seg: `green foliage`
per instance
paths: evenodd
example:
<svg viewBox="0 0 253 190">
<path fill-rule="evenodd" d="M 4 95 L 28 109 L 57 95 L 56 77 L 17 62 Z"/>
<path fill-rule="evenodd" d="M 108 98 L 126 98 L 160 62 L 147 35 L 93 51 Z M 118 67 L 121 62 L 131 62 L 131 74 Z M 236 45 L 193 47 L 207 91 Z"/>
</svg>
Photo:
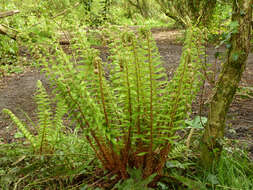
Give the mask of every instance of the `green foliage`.
<svg viewBox="0 0 253 190">
<path fill-rule="evenodd" d="M 32 146 L 33 151 L 28 147 L 18 144 L 0 146 L 0 189 L 24 189 L 67 188 L 73 183 L 79 183 L 88 176 L 94 174 L 93 166 L 90 161 L 96 156 L 105 170 L 117 174 L 118 179 L 123 179 L 114 187 L 120 189 L 148 189 L 148 184 L 163 172 L 172 179 L 161 180 L 158 184 L 159 189 L 170 189 L 176 182 L 175 188 L 184 185 L 192 189 L 210 188 L 208 189 L 239 188 L 252 189 L 252 175 L 249 160 L 238 158 L 234 155 L 224 154 L 219 166 L 211 173 L 205 173 L 199 177 L 190 176 L 185 174 L 194 171 L 196 155 L 183 144 L 176 142 L 177 131 L 188 126 L 192 128 L 203 128 L 200 119 L 188 120 L 191 113 L 191 104 L 195 97 L 201 83 L 202 76 L 199 71 L 202 65 L 201 55 L 203 55 L 201 30 L 191 26 L 186 32 L 186 37 L 180 64 L 172 79 L 168 83 L 156 45 L 148 29 L 143 28 L 136 32 L 130 32 L 125 29 L 119 31 L 114 27 L 98 32 L 103 40 L 97 40 L 95 36 L 96 32 L 89 31 L 88 40 L 83 29 L 87 26 L 100 26 L 106 23 L 138 25 L 163 25 L 167 22 L 172 23 L 161 12 L 154 0 L 140 1 L 142 7 L 139 8 L 124 1 L 113 1 L 95 0 L 91 1 L 69 0 L 58 0 L 44 1 L 26 0 L 22 1 L 13 0 L 1 2 L 0 11 L 15 9 L 20 9 L 21 13 L 1 20 L 2 23 L 17 30 L 18 34 L 16 42 L 5 36 L 0 36 L 0 62 L 5 64 L 3 72 L 22 72 L 8 67 L 18 61 L 19 47 L 32 46 L 32 54 L 41 64 L 56 87 L 54 91 L 58 99 L 57 103 L 51 101 L 41 83 L 38 81 L 38 89 L 35 97 L 38 104 L 38 122 L 33 130 L 28 130 L 28 125 L 24 124 L 9 110 L 2 110 L 9 116 Z M 231 34 L 237 32 L 237 23 L 229 23 L 229 13 L 231 8 L 229 4 L 219 2 L 215 9 L 215 13 L 209 26 L 210 38 L 219 39 L 226 45 Z M 71 31 L 71 45 L 70 50 L 67 54 L 58 44 L 58 32 Z M 110 51 L 109 63 L 99 58 L 99 51 L 90 47 L 90 45 L 106 45 Z M 63 125 L 62 118 L 67 112 L 73 123 L 68 129 Z M 181 10 L 183 1 L 173 3 L 175 9 Z M 245 88 L 240 91 L 252 95 L 251 91 Z M 75 182 L 78 176 L 82 176 L 81 181 Z M 149 19 L 143 18 L 145 14 Z M 42 49 L 36 47 L 42 45 Z M 95 159 L 95 165 L 99 165 Z M 74 5 L 79 2 L 78 6 Z"/>
<path fill-rule="evenodd" d="M 220 161 L 217 165 L 217 167 L 212 169 L 212 171 L 208 171 L 204 170 L 198 163 L 198 156 L 196 156 L 196 149 L 190 150 L 183 145 L 178 144 L 172 152 L 175 152 L 177 156 L 173 157 L 174 160 L 168 160 L 164 168 L 165 172 L 164 178 L 163 176 L 158 183 L 158 189 L 164 190 L 175 189 L 191 189 L 212 190 L 216 189 L 220 190 L 227 189 L 243 189 L 248 190 L 252 189 L 253 183 L 253 170 L 252 162 L 245 151 L 236 148 L 232 150 L 230 144 L 226 144 L 222 153 Z"/>
<path fill-rule="evenodd" d="M 22 73 L 24 69 L 23 68 L 23 67 L 18 64 L 19 50 L 18 44 L 17 41 L 14 40 L 9 37 L 4 35 L 0 35 L 0 69 L 1 73 L 0 74 L 0 79 L 3 75 L 3 77 L 13 73 Z"/>
<path fill-rule="evenodd" d="M 37 1 L 34 7 L 35 0 L 13 0 L 1 2 L 0 10 L 21 9 L 20 14 L 1 20 L 4 24 L 14 28 L 19 31 L 16 42 L 5 36 L 0 36 L 0 62 L 8 65 L 17 61 L 18 47 L 27 46 L 32 46 L 32 54 L 45 70 L 55 88 L 54 93 L 58 99 L 57 103 L 51 101 L 41 83 L 38 81 L 38 89 L 35 97 L 38 105 L 38 122 L 33 130 L 28 130 L 28 126 L 22 122 L 9 110 L 2 110 L 9 116 L 32 146 L 33 151 L 25 146 L 15 145 L 0 145 L 0 189 L 43 189 L 72 188 L 70 184 L 90 183 L 89 175 L 94 175 L 94 165 L 100 166 L 94 158 L 96 156 L 103 168 L 117 175 L 117 179 L 121 179 L 114 188 L 123 189 L 148 189 L 148 185 L 155 177 L 160 175 L 169 176 L 166 180 L 162 179 L 158 184 L 158 189 L 170 189 L 185 186 L 191 189 L 220 189 L 229 187 L 251 189 L 253 179 L 251 169 L 247 159 L 233 158 L 237 155 L 224 154 L 219 166 L 211 173 L 205 173 L 200 176 L 191 176 L 183 174 L 195 172 L 196 162 L 196 154 L 185 145 L 177 142 L 177 131 L 188 126 L 195 129 L 202 129 L 206 119 L 197 117 L 193 120 L 188 120 L 191 113 L 191 105 L 199 89 L 203 75 L 199 72 L 203 63 L 202 33 L 197 27 L 189 25 L 186 34 L 184 46 L 180 64 L 172 80 L 168 82 L 157 48 L 149 29 L 143 28 L 134 32 L 128 32 L 129 28 L 120 30 L 107 23 L 117 24 L 146 25 L 153 26 L 173 23 L 160 10 L 154 0 L 142 1 L 142 8 L 131 7 L 126 1 L 84 0 L 65 0 Z M 218 39 L 226 45 L 231 34 L 237 32 L 238 23 L 229 23 L 229 13 L 231 8 L 229 4 L 219 2 L 215 9 L 215 13 L 209 27 L 209 39 Z M 66 36 L 67 31 L 71 31 L 71 37 L 69 51 L 61 47 L 56 39 L 60 37 L 59 31 Z M 108 47 L 110 55 L 106 60 L 102 60 L 98 57 L 101 52 L 89 46 L 101 44 Z M 106 23 L 108 28 L 94 32 L 89 29 L 87 38 L 84 28 L 88 26 L 100 26 Z M 72 122 L 68 129 L 64 126 L 62 118 L 67 114 Z M 183 1 L 174 1 L 174 7 L 181 11 Z M 17 70 L 4 66 L 3 69 L 9 72 L 21 72 L 23 69 Z M 243 88 L 240 92 L 252 96 L 251 89 Z M 186 15 L 184 22 L 191 22 Z M 101 38 L 97 40 L 97 32 Z M 143 2 L 147 2 L 146 9 Z M 150 18 L 143 18 L 143 14 Z M 21 136 L 17 133 L 16 138 Z M 80 5 L 75 6 L 78 1 Z"/>
<path fill-rule="evenodd" d="M 10 64 L 14 63 L 17 59 L 18 47 L 16 42 L 12 39 L 6 36 L 0 35 L 0 47 L 1 45 L 0 54 L 0 65 L 5 64 Z"/>
<path fill-rule="evenodd" d="M 35 147 L 35 144 L 33 135 L 27 130 L 25 126 L 11 111 L 7 109 L 3 109 L 2 112 L 10 116 L 11 119 L 17 126 L 27 139 L 28 140 L 29 140 L 32 146 Z"/>
<path fill-rule="evenodd" d="M 57 47 L 53 56 L 46 52 L 48 62 L 43 62 L 44 69 L 56 87 L 56 91 L 65 102 L 69 110 L 70 116 L 75 122 L 76 128 L 81 128 L 87 140 L 104 167 L 108 170 L 117 173 L 120 177 L 124 178 L 129 175 L 126 169 L 128 166 L 142 169 L 143 176 L 147 177 L 156 172 L 160 173 L 166 160 L 171 145 L 176 137 L 175 132 L 185 126 L 185 119 L 190 114 L 191 104 L 195 97 L 201 82 L 201 75 L 199 71 L 201 67 L 201 61 L 199 58 L 202 52 L 200 42 L 197 37 L 200 34 L 198 29 L 190 28 L 187 32 L 186 41 L 179 68 L 174 75 L 173 80 L 167 82 L 166 75 L 162 66 L 157 48 L 149 30 L 142 28 L 136 35 L 132 32 L 118 31 L 114 28 L 104 32 L 105 37 L 104 42 L 107 42 L 111 53 L 110 59 L 112 63 L 104 63 L 98 56 L 98 52 L 94 49 L 90 48 L 87 42 L 84 38 L 80 39 L 76 38 L 72 51 L 72 55 L 67 55 L 64 51 Z M 57 61 L 57 65 L 53 64 Z"/>
<path fill-rule="evenodd" d="M 204 126 L 207 122 L 207 118 L 205 117 L 196 116 L 193 120 L 186 120 L 186 124 L 190 127 L 188 128 L 200 129 L 204 129 Z"/>
<path fill-rule="evenodd" d="M 253 168 L 252 163 L 244 152 L 239 150 L 235 150 L 232 154 L 225 150 L 222 156 L 217 168 L 214 168 L 214 174 L 212 175 L 215 175 L 217 179 L 217 183 L 214 183 L 207 178 L 208 182 L 212 184 L 213 186 L 217 185 L 217 189 L 222 189 L 226 187 L 236 188 L 243 189 L 247 189 L 249 190 L 253 188 Z"/>
<path fill-rule="evenodd" d="M 207 189 L 242 189 L 249 190 L 253 188 L 253 168 L 251 163 L 249 159 L 245 153 L 241 150 L 235 150 L 232 154 L 225 146 L 225 149 L 222 154 L 220 161 L 215 169 L 214 167 L 212 173 L 205 171 L 199 180 L 200 181 L 202 181 L 202 184 L 210 188 Z"/>
<path fill-rule="evenodd" d="M 232 8 L 231 3 L 224 2 L 220 1 L 219 0 L 212 16 L 212 22 L 209 23 L 208 28 L 208 40 L 213 43 L 220 43 L 220 41 L 225 40 L 227 35 L 226 34 L 229 29 L 229 25 L 231 20 L 231 16 Z"/>
<path fill-rule="evenodd" d="M 216 6 L 216 0 L 212 0 L 208 1 L 204 0 L 193 1 L 183 0 L 174 1 L 156 0 L 156 1 L 160 6 L 165 15 L 175 20 L 177 25 L 184 28 L 188 27 L 189 23 L 193 23 L 193 24 L 206 26 L 211 20 L 212 13 L 213 13 Z"/>
<path fill-rule="evenodd" d="M 150 176 L 145 179 L 142 178 L 142 172 L 139 168 L 139 170 L 135 169 L 128 169 L 128 174 L 129 172 L 130 178 L 128 179 L 123 181 L 119 181 L 114 187 L 113 189 L 122 190 L 129 190 L 129 189 L 133 190 L 137 190 L 141 189 L 146 190 L 150 190 L 153 188 L 148 188 L 148 184 L 152 182 L 152 181 L 156 175 L 157 174 L 154 174 Z"/>
<path fill-rule="evenodd" d="M 3 189 L 11 189 L 11 186 L 14 180 L 14 177 L 11 175 L 9 175 L 12 170 L 12 173 L 16 173 L 19 168 L 17 167 L 15 163 L 21 162 L 22 160 L 23 155 L 27 154 L 27 149 L 25 149 L 23 145 L 21 146 L 18 144 L 13 144 L 1 144 L 0 147 L 0 188 Z"/>
<path fill-rule="evenodd" d="M 10 110 L 4 109 L 3 112 L 9 115 L 11 119 L 17 126 L 19 130 L 23 133 L 25 138 L 30 142 L 32 149 L 22 144 L 0 145 L 0 187 L 4 189 L 39 189 L 61 187 L 71 185 L 73 180 L 77 177 L 84 174 L 87 175 L 92 171 L 94 166 L 89 164 L 93 158 L 94 154 L 88 145 L 79 134 L 80 132 L 76 129 L 70 133 L 63 124 L 62 118 L 66 113 L 66 107 L 61 100 L 56 103 L 56 108 L 52 111 L 51 107 L 53 102 L 49 98 L 41 82 L 39 80 L 37 84 L 38 88 L 35 97 L 38 107 L 37 116 L 39 121 L 31 133 L 27 126 L 20 121 Z M 93 161 L 95 165 L 98 162 Z"/>
<path fill-rule="evenodd" d="M 236 95 L 240 97 L 240 98 L 247 99 L 252 99 L 253 97 L 253 87 L 247 86 L 249 87 L 244 87 L 242 86 L 238 88 Z"/>
<path fill-rule="evenodd" d="M 128 10 L 129 17 L 132 17 L 134 12 L 138 12 L 140 14 L 145 18 L 151 17 L 151 16 L 155 15 L 155 13 L 159 12 L 158 6 L 157 5 L 154 0 L 125 0 L 125 5 Z"/>
<path fill-rule="evenodd" d="M 50 107 L 51 102 L 44 87 L 42 85 L 41 81 L 38 81 L 37 86 L 38 88 L 36 96 L 36 100 L 38 107 L 38 113 L 37 111 L 38 119 L 38 125 L 35 129 L 37 133 L 35 137 L 27 128 L 11 111 L 7 109 L 3 109 L 3 113 L 9 115 L 12 121 L 16 124 L 18 128 L 24 135 L 31 144 L 35 151 L 40 153 L 40 154 L 54 151 L 55 146 L 58 142 L 62 132 L 63 127 L 62 118 L 64 116 L 66 108 L 62 102 L 58 102 L 54 116 L 54 118 Z"/>
<path fill-rule="evenodd" d="M 54 189 L 58 188 L 63 189 L 68 189 L 72 188 L 72 184 L 77 180 L 79 181 L 80 176 L 85 176 L 89 177 L 93 176 L 94 168 L 97 163 L 96 161 L 92 161 L 93 157 L 93 153 L 81 138 L 80 140 L 76 134 L 68 134 L 57 148 L 57 151 L 53 154 L 45 154 L 41 155 L 35 154 L 28 147 L 18 143 L 0 145 L 0 189 L 14 189 L 18 190 L 25 189 L 43 189 L 47 188 Z M 75 183 L 73 187 L 75 187 Z"/>
</svg>

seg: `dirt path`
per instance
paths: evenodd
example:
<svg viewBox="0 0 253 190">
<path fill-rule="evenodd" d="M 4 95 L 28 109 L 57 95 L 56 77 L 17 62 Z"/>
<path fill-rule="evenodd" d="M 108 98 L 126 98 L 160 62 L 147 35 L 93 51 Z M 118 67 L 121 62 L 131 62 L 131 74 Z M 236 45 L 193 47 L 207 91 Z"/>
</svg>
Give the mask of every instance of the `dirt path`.
<svg viewBox="0 0 253 190">
<path fill-rule="evenodd" d="M 239 140 L 240 146 L 247 147 L 247 148 L 251 154 L 252 159 L 253 157 L 253 98 L 246 98 L 244 99 L 237 95 L 234 100 L 230 108 L 228 115 L 226 132 L 226 136 L 230 139 Z M 176 39 L 177 34 L 173 32 L 172 37 L 173 38 L 171 41 L 171 37 L 167 37 L 171 34 L 165 31 L 159 31 L 154 33 L 154 38 L 156 39 L 159 50 L 160 53 L 164 62 L 164 66 L 170 79 L 180 60 L 180 56 L 182 51 L 182 45 L 176 45 L 173 43 Z M 251 53 L 248 58 L 247 62 L 247 66 L 242 79 L 240 86 L 248 86 L 253 87 L 253 53 Z M 207 62 L 210 63 L 214 63 L 215 59 L 214 55 L 216 51 L 214 48 L 207 48 L 208 59 Z M 210 95 L 211 89 L 209 85 L 205 87 L 206 92 L 203 98 L 205 101 Z M 194 106 L 194 111 L 197 116 L 199 113 L 199 101 Z M 204 105 L 203 115 L 207 115 L 208 108 Z M 220 48 L 219 51 L 224 53 L 225 49 L 224 48 Z M 220 64 L 218 61 L 218 65 Z"/>
<path fill-rule="evenodd" d="M 39 73 L 38 71 L 29 71 L 23 74 L 15 76 L 8 80 L 4 88 L 0 89 L 0 110 L 7 108 L 11 110 L 20 118 L 24 121 L 27 120 L 21 110 L 27 113 L 32 118 L 36 117 L 35 116 L 36 105 L 33 97 L 36 87 L 37 80 L 41 80 L 46 88 L 48 89 L 48 83 L 44 75 Z M 238 95 L 232 104 L 228 117 L 228 126 L 232 126 L 232 130 L 226 130 L 227 137 L 234 139 L 239 139 L 241 143 L 246 142 L 248 145 L 248 149 L 253 152 L 253 99 L 241 99 Z M 174 43 L 178 34 L 176 31 L 159 31 L 153 31 L 154 37 L 155 38 L 167 72 L 170 79 L 180 60 L 180 56 L 182 51 L 182 46 Z M 6 119 L 1 112 L 0 117 L 0 142 L 8 143 L 13 141 L 13 136 L 16 132 L 16 128 L 13 123 Z M 241 85 L 253 87 L 253 54 L 250 54 L 246 71 L 245 71 Z M 213 63 L 215 60 L 214 56 L 215 50 L 212 48 L 208 48 L 207 52 L 210 56 L 207 61 Z M 195 111 L 198 115 L 198 105 L 195 105 Z"/>
<path fill-rule="evenodd" d="M 28 114 L 32 120 L 35 116 L 36 105 L 34 101 L 34 95 L 36 88 L 36 81 L 41 80 L 47 89 L 48 87 L 45 76 L 41 74 L 37 71 L 29 71 L 23 74 L 18 75 L 10 79 L 8 79 L 7 83 L 3 89 L 0 89 L 0 111 L 4 108 L 8 108 L 9 109 L 18 116 L 21 120 L 26 122 L 28 120 L 25 115 L 24 112 Z M 13 123 L 6 119 L 6 115 L 5 117 L 1 112 L 0 115 L 0 137 L 5 143 L 13 141 L 13 136 L 16 132 L 16 128 Z"/>
</svg>

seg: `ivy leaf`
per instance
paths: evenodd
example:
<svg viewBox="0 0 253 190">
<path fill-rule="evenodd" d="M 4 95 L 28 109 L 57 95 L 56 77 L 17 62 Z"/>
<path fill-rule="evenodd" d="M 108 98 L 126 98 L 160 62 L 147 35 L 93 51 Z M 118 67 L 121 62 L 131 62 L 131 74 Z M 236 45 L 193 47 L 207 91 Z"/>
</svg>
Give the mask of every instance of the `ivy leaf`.
<svg viewBox="0 0 253 190">
<path fill-rule="evenodd" d="M 231 48 L 231 44 L 229 43 L 225 45 L 227 46 L 226 47 L 227 49 Z"/>
<path fill-rule="evenodd" d="M 215 52 L 215 55 L 214 55 L 216 59 L 221 55 L 221 52 Z"/>
<path fill-rule="evenodd" d="M 175 168 L 186 169 L 187 165 L 188 164 L 183 164 L 176 160 L 174 160 L 166 162 L 166 167 L 169 168 Z"/>
<path fill-rule="evenodd" d="M 24 134 L 21 132 L 19 131 L 15 133 L 14 138 L 24 138 Z"/>
<path fill-rule="evenodd" d="M 203 129 L 202 123 L 205 125 L 207 122 L 207 118 L 205 117 L 196 116 L 193 120 L 186 120 L 186 124 L 189 125 L 189 128 Z"/>
<path fill-rule="evenodd" d="M 165 190 L 169 189 L 167 188 L 169 187 L 165 184 L 161 182 L 158 182 L 157 184 L 159 188 L 160 186 L 160 189 Z"/>
<path fill-rule="evenodd" d="M 232 34 L 233 32 L 233 34 L 238 32 L 238 29 L 239 25 L 238 21 L 232 21 L 230 24 L 230 30 Z"/>
<path fill-rule="evenodd" d="M 219 184 L 219 182 L 216 176 L 217 175 L 210 174 L 207 176 L 207 180 L 213 185 L 215 185 Z"/>
<path fill-rule="evenodd" d="M 239 26 L 238 21 L 232 21 L 230 24 L 230 28 L 233 29 L 235 29 Z"/>
<path fill-rule="evenodd" d="M 245 16 L 246 14 L 244 10 L 240 10 L 240 14 L 241 16 Z"/>
<path fill-rule="evenodd" d="M 232 59 L 233 61 L 237 61 L 239 57 L 239 53 L 233 53 L 232 55 Z"/>
</svg>

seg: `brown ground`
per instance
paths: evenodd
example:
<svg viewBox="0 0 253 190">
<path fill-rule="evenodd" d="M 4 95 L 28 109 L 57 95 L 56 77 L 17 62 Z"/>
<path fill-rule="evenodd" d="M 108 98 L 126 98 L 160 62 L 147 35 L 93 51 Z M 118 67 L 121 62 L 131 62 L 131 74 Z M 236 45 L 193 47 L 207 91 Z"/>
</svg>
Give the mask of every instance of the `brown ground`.
<svg viewBox="0 0 253 190">
<path fill-rule="evenodd" d="M 13 111 L 21 120 L 26 121 L 27 120 L 23 112 L 26 112 L 31 118 L 35 118 L 36 105 L 33 97 L 36 87 L 37 80 L 41 80 L 46 88 L 49 89 L 48 82 L 44 75 L 34 70 L 29 70 L 22 74 L 21 74 L 6 78 L 2 80 L 0 86 L 0 110 L 7 108 Z M 253 98 L 246 98 L 242 99 L 240 96 L 236 96 L 235 100 L 234 100 L 229 112 L 227 125 L 230 126 L 226 132 L 226 136 L 232 139 L 238 139 L 241 144 L 246 143 L 249 150 L 253 153 Z M 179 62 L 182 49 L 182 45 L 176 44 L 175 42 L 179 33 L 176 31 L 154 30 L 153 33 L 161 55 L 164 62 L 164 66 L 170 79 Z M 7 118 L 0 113 L 0 143 L 9 143 L 13 141 L 13 136 L 16 132 L 16 128 L 13 123 L 6 119 Z M 242 86 L 249 86 L 253 87 L 253 54 L 251 53 L 248 59 L 248 64 L 241 83 Z M 210 55 L 207 62 L 215 63 L 214 54 L 214 48 L 207 48 L 207 54 Z M 199 107 L 197 103 L 194 107 L 194 112 L 198 114 Z M 206 91 L 204 99 L 208 98 L 210 90 Z M 210 87 L 207 83 L 206 90 Z M 206 115 L 206 109 L 202 114 Z M 220 51 L 224 51 L 224 49 L 220 49 Z"/>
</svg>

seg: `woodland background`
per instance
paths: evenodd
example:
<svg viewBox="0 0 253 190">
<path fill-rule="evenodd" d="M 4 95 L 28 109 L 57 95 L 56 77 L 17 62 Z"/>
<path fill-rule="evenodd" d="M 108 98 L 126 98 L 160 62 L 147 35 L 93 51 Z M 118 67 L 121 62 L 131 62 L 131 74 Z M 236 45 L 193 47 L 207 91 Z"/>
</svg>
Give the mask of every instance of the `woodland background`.
<svg viewBox="0 0 253 190">
<path fill-rule="evenodd" d="M 252 13 L 253 0 L 188 0 L 170 1 L 166 0 L 22 0 L 0 0 L 0 111 L 0 189 L 7 189 L 146 189 L 253 189 L 253 164 L 252 160 L 253 144 L 253 94 Z"/>
</svg>

